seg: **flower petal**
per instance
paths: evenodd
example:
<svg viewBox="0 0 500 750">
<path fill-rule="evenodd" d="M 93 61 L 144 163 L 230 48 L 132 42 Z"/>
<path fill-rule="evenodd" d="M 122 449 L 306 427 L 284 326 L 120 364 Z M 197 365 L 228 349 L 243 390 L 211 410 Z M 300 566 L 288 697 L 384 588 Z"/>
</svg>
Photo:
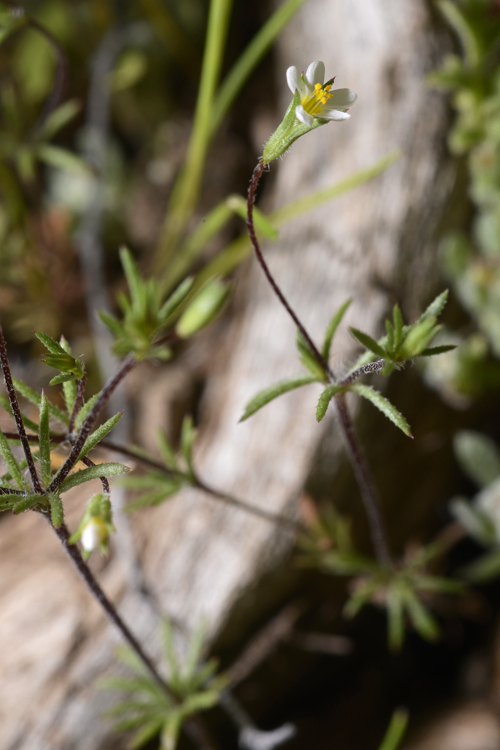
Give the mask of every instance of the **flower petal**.
<svg viewBox="0 0 500 750">
<path fill-rule="evenodd" d="M 318 84 L 323 85 L 324 80 L 325 76 L 325 67 L 323 62 L 319 61 L 315 61 L 309 65 L 306 72 L 305 77 L 306 82 L 313 91 L 315 84 L 320 83 Z"/>
<path fill-rule="evenodd" d="M 295 66 L 292 66 L 287 69 L 286 74 L 287 82 L 289 87 L 294 95 L 298 88 L 300 92 L 300 84 L 302 84 L 301 78 Z"/>
<path fill-rule="evenodd" d="M 314 118 L 308 114 L 302 105 L 298 105 L 295 111 L 297 119 L 310 128 L 314 122 Z"/>
<path fill-rule="evenodd" d="M 352 116 L 348 113 L 337 109 L 327 109 L 325 106 L 318 115 L 319 118 L 334 121 L 340 121 L 348 119 Z"/>
<path fill-rule="evenodd" d="M 352 90 L 348 88 L 344 88 L 342 89 L 337 89 L 331 92 L 332 94 L 331 98 L 329 98 L 327 105 L 330 108 L 348 108 L 352 106 L 355 102 L 357 98 L 357 94 Z"/>
</svg>

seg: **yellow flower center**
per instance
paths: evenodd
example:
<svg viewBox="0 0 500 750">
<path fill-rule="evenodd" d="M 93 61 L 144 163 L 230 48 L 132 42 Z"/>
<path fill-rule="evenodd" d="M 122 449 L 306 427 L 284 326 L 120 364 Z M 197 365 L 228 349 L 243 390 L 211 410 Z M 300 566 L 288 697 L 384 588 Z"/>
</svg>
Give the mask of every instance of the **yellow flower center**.
<svg viewBox="0 0 500 750">
<path fill-rule="evenodd" d="M 331 83 L 329 81 L 323 85 L 316 83 L 314 91 L 302 99 L 301 103 L 306 112 L 313 117 L 317 117 L 319 114 L 322 108 L 332 96 L 330 92 L 331 87 Z"/>
</svg>

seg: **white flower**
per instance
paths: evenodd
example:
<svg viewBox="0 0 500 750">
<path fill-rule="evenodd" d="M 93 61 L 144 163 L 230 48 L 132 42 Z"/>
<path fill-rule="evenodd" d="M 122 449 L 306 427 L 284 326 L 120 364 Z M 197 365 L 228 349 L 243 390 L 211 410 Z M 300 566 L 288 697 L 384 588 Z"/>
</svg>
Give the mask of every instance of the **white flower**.
<svg viewBox="0 0 500 750">
<path fill-rule="evenodd" d="M 91 517 L 87 522 L 83 530 L 81 537 L 81 541 L 84 551 L 91 552 L 101 546 L 108 539 L 108 531 L 105 523 L 101 518 Z"/>
<path fill-rule="evenodd" d="M 334 78 L 323 84 L 325 73 L 324 62 L 316 61 L 309 65 L 305 74 L 301 76 L 295 66 L 289 67 L 286 74 L 288 85 L 294 95 L 296 90 L 299 92 L 301 102 L 296 108 L 295 113 L 298 120 L 310 128 L 313 124 L 315 118 L 338 121 L 348 119 L 350 116 L 347 111 L 357 99 L 356 93 L 349 88 L 331 90 Z"/>
</svg>

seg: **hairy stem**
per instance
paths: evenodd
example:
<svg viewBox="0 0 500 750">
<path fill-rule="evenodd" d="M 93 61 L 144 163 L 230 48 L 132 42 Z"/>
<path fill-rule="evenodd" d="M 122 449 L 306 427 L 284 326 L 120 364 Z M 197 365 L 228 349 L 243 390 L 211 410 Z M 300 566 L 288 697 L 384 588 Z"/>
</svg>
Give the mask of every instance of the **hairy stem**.
<svg viewBox="0 0 500 750">
<path fill-rule="evenodd" d="M 9 400 L 15 420 L 19 438 L 24 452 L 31 479 L 34 492 L 42 494 L 43 490 L 40 480 L 38 476 L 26 433 L 13 382 L 8 359 L 6 344 L 1 326 L 0 327 L 0 361 L 4 376 L 5 383 Z"/>
<path fill-rule="evenodd" d="M 124 639 L 140 659 L 163 692 L 173 704 L 180 705 L 181 701 L 160 674 L 152 660 L 144 650 L 140 643 L 119 614 L 113 604 L 106 595 L 87 564 L 82 557 L 77 546 L 69 542 L 70 533 L 64 523 L 59 527 L 55 528 L 50 519 L 50 515 L 42 513 L 51 526 L 58 537 L 62 545 L 77 571 L 90 592 L 103 609 L 109 619 L 118 629 Z M 203 750 L 216 750 L 215 744 L 209 736 L 204 724 L 199 718 L 190 718 L 184 725 L 186 732 L 197 746 Z"/>
<path fill-rule="evenodd" d="M 69 435 L 73 432 L 76 418 L 79 412 L 83 405 L 84 401 L 84 396 L 86 384 L 86 376 L 84 371 L 82 378 L 78 382 L 78 387 L 77 394 L 73 408 L 69 423 L 68 430 Z"/>
<path fill-rule="evenodd" d="M 118 385 L 137 363 L 137 361 L 132 355 L 128 355 L 123 361 L 118 371 L 105 385 L 92 409 L 83 423 L 79 433 L 73 444 L 70 454 L 54 479 L 47 489 L 47 492 L 55 492 L 59 487 L 74 466 L 77 460 L 85 441 L 90 434 L 97 418 L 103 408 Z"/>
<path fill-rule="evenodd" d="M 354 425 L 348 410 L 344 393 L 334 399 L 339 417 L 347 452 L 356 477 L 363 501 L 369 524 L 373 546 L 378 561 L 384 566 L 393 567 L 386 538 L 385 526 L 381 514 L 377 489 L 355 432 Z"/>
<path fill-rule="evenodd" d="M 258 184 L 261 176 L 267 166 L 265 162 L 259 162 L 255 168 L 253 173 L 248 192 L 247 209 L 247 222 L 248 232 L 258 261 L 271 287 L 303 336 L 315 358 L 327 374 L 333 378 L 333 375 L 328 364 L 312 340 L 304 326 L 288 302 L 272 275 L 263 256 L 256 236 L 253 219 L 253 208 Z"/>
<path fill-rule="evenodd" d="M 335 399 L 340 420 L 340 424 L 349 459 L 354 471 L 355 475 L 363 500 L 369 523 L 374 550 L 378 561 L 382 566 L 392 566 L 384 524 L 382 518 L 378 496 L 375 485 L 354 429 L 353 422 L 346 405 L 344 394 L 339 394 Z M 258 184 L 261 176 L 268 164 L 260 161 L 254 170 L 248 191 L 247 212 L 247 224 L 249 234 L 254 251 L 268 281 L 279 300 L 290 316 L 306 341 L 311 352 L 328 377 L 330 383 L 335 383 L 336 379 L 329 365 L 312 340 L 307 331 L 274 279 L 263 257 L 255 231 L 253 219 L 253 208 Z M 370 370 L 377 371 L 382 365 L 374 364 L 369 366 Z M 364 373 L 356 371 L 352 374 L 356 377 Z M 351 382 L 348 377 L 347 384 Z"/>
</svg>

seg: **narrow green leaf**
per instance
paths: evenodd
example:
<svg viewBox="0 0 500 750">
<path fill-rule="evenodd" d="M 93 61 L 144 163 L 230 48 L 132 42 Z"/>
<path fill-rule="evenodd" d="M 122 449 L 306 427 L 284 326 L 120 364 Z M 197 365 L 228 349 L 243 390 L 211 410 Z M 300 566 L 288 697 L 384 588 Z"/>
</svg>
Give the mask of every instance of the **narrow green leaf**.
<svg viewBox="0 0 500 750">
<path fill-rule="evenodd" d="M 393 715 L 390 724 L 379 748 L 379 750 L 397 750 L 399 747 L 406 730 L 408 722 L 408 713 L 406 709 L 398 709 Z"/>
<path fill-rule="evenodd" d="M 139 304 L 143 293 L 144 282 L 142 281 L 138 267 L 130 251 L 125 246 L 120 249 L 120 258 L 130 292 L 133 307 Z"/>
<path fill-rule="evenodd" d="M 0 453 L 6 465 L 13 480 L 17 485 L 20 490 L 28 491 L 28 487 L 19 464 L 14 456 L 6 438 L 2 430 L 0 428 Z"/>
<path fill-rule="evenodd" d="M 471 564 L 461 571 L 469 582 L 476 583 L 481 583 L 490 581 L 500 576 L 500 549 L 496 548 L 482 556 Z"/>
<path fill-rule="evenodd" d="M 297 330 L 296 341 L 296 345 L 300 356 L 300 360 L 309 371 L 315 378 L 317 380 L 321 382 L 326 382 L 327 377 L 323 367 L 318 361 L 310 349 L 300 330 Z"/>
<path fill-rule="evenodd" d="M 403 329 L 403 320 L 401 312 L 399 306 L 395 303 L 393 310 L 394 334 L 394 344 L 396 351 L 400 345 L 402 341 Z"/>
<path fill-rule="evenodd" d="M 388 588 L 387 595 L 388 634 L 389 647 L 391 651 L 398 652 L 401 648 L 403 644 L 405 631 L 404 624 L 404 609 L 403 604 L 398 587 L 393 586 Z"/>
<path fill-rule="evenodd" d="M 432 356 L 445 353 L 453 350 L 458 347 L 455 345 L 442 345 L 444 346 L 439 346 L 427 348 L 417 356 Z"/>
<path fill-rule="evenodd" d="M 91 397 L 82 407 L 78 413 L 75 422 L 75 431 L 78 431 L 98 400 L 100 395 L 100 391 Z"/>
<path fill-rule="evenodd" d="M 34 404 L 39 408 L 41 403 L 41 396 L 31 388 L 16 378 L 13 378 L 13 382 L 16 389 L 19 393 L 29 401 Z M 49 400 L 47 400 L 49 414 L 61 424 L 66 427 L 69 423 L 69 417 Z M 38 425 L 35 429 L 38 430 Z"/>
<path fill-rule="evenodd" d="M 30 430 L 36 434 L 38 433 L 38 425 L 27 417 L 21 412 L 22 419 L 24 424 L 26 428 Z M 13 413 L 12 408 L 9 401 L 7 397 L 0 393 L 0 406 L 2 406 L 9 415 L 13 417 Z"/>
<path fill-rule="evenodd" d="M 453 442 L 454 452 L 463 471 L 480 487 L 485 487 L 494 482 L 500 475 L 500 450 L 494 441 L 486 435 L 476 431 L 468 430 L 462 430 L 455 435 Z"/>
<path fill-rule="evenodd" d="M 464 584 L 460 581 L 442 577 L 427 575 L 416 575 L 411 579 L 418 590 L 448 594 L 459 594 L 464 592 Z"/>
<path fill-rule="evenodd" d="M 47 487 L 51 481 L 51 454 L 50 447 L 49 420 L 48 401 L 43 390 L 42 390 L 39 417 L 39 451 L 41 471 L 41 478 L 43 487 Z"/>
<path fill-rule="evenodd" d="M 430 317 L 438 318 L 444 308 L 447 302 L 449 292 L 446 290 L 439 295 L 438 295 L 422 314 L 419 319 L 420 322 Z"/>
<path fill-rule="evenodd" d="M 38 133 L 38 138 L 49 140 L 68 123 L 70 122 L 81 109 L 81 103 L 76 99 L 72 99 L 66 101 L 49 114 Z"/>
<path fill-rule="evenodd" d="M 386 319 L 385 323 L 387 339 L 387 346 L 389 351 L 393 352 L 395 347 L 395 333 L 394 328 L 390 320 Z"/>
<path fill-rule="evenodd" d="M 105 310 L 99 310 L 98 315 L 100 319 L 107 327 L 116 338 L 122 335 L 123 330 L 122 323 L 113 315 Z"/>
<path fill-rule="evenodd" d="M 74 487 L 93 479 L 98 479 L 101 477 L 108 477 L 126 473 L 130 471 L 129 467 L 119 463 L 102 463 L 85 469 L 77 471 L 67 477 L 59 487 L 59 492 L 63 493 Z"/>
<path fill-rule="evenodd" d="M 330 356 L 331 345 L 336 331 L 352 301 L 351 299 L 348 299 L 334 314 L 326 330 L 325 337 L 322 349 L 322 355 L 327 362 Z"/>
<path fill-rule="evenodd" d="M 175 452 L 164 430 L 158 428 L 156 432 L 156 439 L 160 454 L 167 468 L 176 470 L 179 468 Z"/>
<path fill-rule="evenodd" d="M 66 171 L 82 173 L 89 176 L 91 173 L 89 166 L 83 159 L 72 152 L 50 144 L 43 144 L 37 147 L 37 154 L 40 160 L 52 167 Z"/>
<path fill-rule="evenodd" d="M 411 429 L 403 415 L 399 412 L 393 404 L 380 393 L 370 386 L 359 384 L 353 384 L 347 389 L 357 393 L 371 402 L 375 406 L 400 429 L 409 437 L 413 437 L 411 433 Z"/>
<path fill-rule="evenodd" d="M 65 358 L 69 355 L 55 340 L 46 334 L 39 332 L 35 331 L 35 335 L 41 342 L 51 353 L 56 355 L 58 354 L 64 356 Z"/>
<path fill-rule="evenodd" d="M 75 375 L 68 373 L 66 374 L 61 374 L 53 377 L 49 382 L 49 386 L 54 386 L 59 384 L 63 384 L 75 379 Z M 50 364 L 47 361 L 46 364 Z"/>
<path fill-rule="evenodd" d="M 408 587 L 401 591 L 409 617 L 416 631 L 425 639 L 429 641 L 435 641 L 439 636 L 439 627 L 436 621 L 414 593 Z"/>
<path fill-rule="evenodd" d="M 131 750 L 135 750 L 143 746 L 159 734 L 163 727 L 164 719 L 160 718 L 156 718 L 148 721 L 135 733 L 131 740 L 130 745 Z M 173 750 L 174 746 L 172 746 L 172 750 Z"/>
<path fill-rule="evenodd" d="M 77 460 L 81 460 L 85 455 L 98 445 L 99 442 L 105 438 L 107 434 L 111 431 L 121 418 L 124 412 L 120 412 L 113 416 L 100 426 L 88 437 L 83 446 Z"/>
<path fill-rule="evenodd" d="M 323 419 L 325 415 L 330 402 L 335 395 L 343 391 L 344 387 L 338 384 L 331 384 L 325 388 L 319 398 L 316 410 L 316 418 L 319 423 Z"/>
<path fill-rule="evenodd" d="M 170 316 L 172 316 L 186 298 L 193 286 L 194 281 L 194 277 L 187 277 L 173 292 L 164 303 L 159 312 L 159 317 L 163 322 L 167 321 Z"/>
<path fill-rule="evenodd" d="M 54 493 L 50 493 L 48 496 L 49 501 L 51 510 L 51 517 L 52 523 L 56 529 L 60 527 L 64 520 L 64 511 L 62 502 L 60 496 Z"/>
<path fill-rule="evenodd" d="M 357 341 L 364 347 L 373 353 L 382 358 L 387 359 L 387 352 L 372 338 L 368 335 L 359 330 L 354 328 L 349 328 L 350 332 Z"/>
<path fill-rule="evenodd" d="M 191 474 L 194 475 L 192 452 L 194 442 L 196 438 L 197 433 L 191 414 L 184 417 L 181 430 L 181 452 L 185 460 Z"/>
<path fill-rule="evenodd" d="M 12 506 L 12 511 L 16 515 L 31 509 L 37 505 L 47 506 L 47 499 L 45 496 L 38 494 L 27 494 Z"/>
<path fill-rule="evenodd" d="M 295 377 L 281 381 L 263 390 L 254 397 L 246 406 L 245 411 L 239 422 L 246 420 L 264 406 L 276 398 L 292 390 L 317 381 L 316 377 L 312 375 L 304 375 Z"/>
</svg>

